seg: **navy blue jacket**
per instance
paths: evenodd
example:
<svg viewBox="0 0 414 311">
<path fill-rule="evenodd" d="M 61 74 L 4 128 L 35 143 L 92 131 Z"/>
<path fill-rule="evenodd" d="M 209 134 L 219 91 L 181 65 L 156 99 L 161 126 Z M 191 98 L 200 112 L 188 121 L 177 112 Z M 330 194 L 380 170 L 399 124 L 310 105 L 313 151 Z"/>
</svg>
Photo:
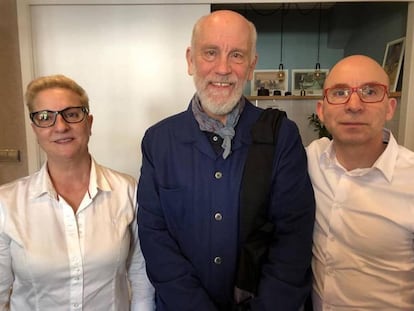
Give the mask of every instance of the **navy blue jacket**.
<svg viewBox="0 0 414 311">
<path fill-rule="evenodd" d="M 168 118 L 149 128 L 145 134 L 142 144 L 143 160 L 138 188 L 138 223 L 140 239 L 149 277 L 156 289 L 157 310 L 192 311 L 221 310 L 217 307 L 232 303 L 235 273 L 240 245 L 238 236 L 240 188 L 243 169 L 251 139 L 250 131 L 253 124 L 258 118 L 262 110 L 254 106 L 246 100 L 246 105 L 237 124 L 235 136 L 232 141 L 232 152 L 226 160 L 215 153 L 206 135 L 200 130 L 189 105 L 188 110 Z M 297 311 L 310 290 L 311 278 L 310 266 L 315 205 L 313 192 L 307 172 L 306 156 L 297 127 L 293 122 L 285 118 L 280 128 L 272 176 L 272 191 L 269 215 L 276 227 L 274 240 L 270 249 L 267 262 L 263 266 L 258 295 L 252 302 L 252 310 Z"/>
</svg>

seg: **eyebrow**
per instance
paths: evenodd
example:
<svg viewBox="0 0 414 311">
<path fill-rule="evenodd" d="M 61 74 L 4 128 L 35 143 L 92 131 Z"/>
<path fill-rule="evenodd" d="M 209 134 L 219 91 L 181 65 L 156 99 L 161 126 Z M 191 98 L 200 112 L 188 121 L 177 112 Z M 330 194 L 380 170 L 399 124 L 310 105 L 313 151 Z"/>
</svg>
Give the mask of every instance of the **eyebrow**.
<svg viewBox="0 0 414 311">
<path fill-rule="evenodd" d="M 201 50 L 208 50 L 212 49 L 213 50 L 222 51 L 222 50 L 218 45 L 210 44 L 206 44 L 204 45 L 199 45 L 201 46 Z M 230 53 L 239 52 L 244 54 L 248 52 L 249 51 L 241 48 L 233 48 L 228 51 L 229 55 Z"/>
<path fill-rule="evenodd" d="M 329 88 L 333 88 L 348 87 L 353 87 L 346 83 L 338 83 L 336 84 L 335 84 L 329 87 Z M 357 87 L 364 85 L 371 84 L 384 84 L 384 85 L 386 84 L 378 81 L 373 80 L 375 81 L 368 81 L 358 85 Z"/>
</svg>

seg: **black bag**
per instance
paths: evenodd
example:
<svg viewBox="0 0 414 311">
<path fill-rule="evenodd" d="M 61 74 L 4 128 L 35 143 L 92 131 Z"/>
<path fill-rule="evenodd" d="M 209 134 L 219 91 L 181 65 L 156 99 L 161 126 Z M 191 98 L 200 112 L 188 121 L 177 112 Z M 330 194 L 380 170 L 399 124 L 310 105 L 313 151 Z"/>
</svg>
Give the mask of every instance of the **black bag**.
<svg viewBox="0 0 414 311">
<path fill-rule="evenodd" d="M 252 143 L 249 149 L 244 169 L 241 187 L 240 208 L 240 215 L 239 219 L 240 227 L 240 238 L 242 243 L 242 247 L 239 257 L 235 286 L 235 300 L 239 305 L 239 309 L 234 310 L 248 310 L 248 300 L 256 295 L 261 275 L 261 267 L 267 256 L 269 246 L 273 238 L 274 229 L 274 225 L 268 218 L 268 207 L 270 195 L 272 170 L 275 148 L 277 141 L 279 127 L 282 119 L 286 117 L 286 112 L 270 108 L 263 111 L 259 118 L 252 128 Z"/>
</svg>

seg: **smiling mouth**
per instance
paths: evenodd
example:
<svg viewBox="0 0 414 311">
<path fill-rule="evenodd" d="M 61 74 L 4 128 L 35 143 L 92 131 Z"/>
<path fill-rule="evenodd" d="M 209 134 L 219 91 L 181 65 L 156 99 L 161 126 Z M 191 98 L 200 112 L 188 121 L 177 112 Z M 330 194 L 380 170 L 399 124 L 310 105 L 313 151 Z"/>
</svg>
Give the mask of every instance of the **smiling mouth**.
<svg viewBox="0 0 414 311">
<path fill-rule="evenodd" d="M 55 143 L 62 144 L 70 142 L 74 139 L 72 138 L 66 138 L 62 139 L 59 139 L 54 141 Z"/>
<path fill-rule="evenodd" d="M 221 87 L 228 87 L 233 85 L 233 83 L 227 82 L 212 82 L 210 83 L 214 86 Z"/>
</svg>

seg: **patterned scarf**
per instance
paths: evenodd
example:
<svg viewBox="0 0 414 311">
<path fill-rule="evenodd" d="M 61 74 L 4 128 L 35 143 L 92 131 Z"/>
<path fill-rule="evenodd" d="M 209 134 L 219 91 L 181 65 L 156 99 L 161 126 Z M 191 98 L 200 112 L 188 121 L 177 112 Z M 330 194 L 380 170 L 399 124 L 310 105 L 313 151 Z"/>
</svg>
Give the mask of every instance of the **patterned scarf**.
<svg viewBox="0 0 414 311">
<path fill-rule="evenodd" d="M 223 140 L 222 147 L 224 150 L 223 154 L 223 158 L 226 159 L 230 155 L 231 151 L 231 141 L 235 134 L 235 130 L 234 129 L 239 119 L 240 115 L 243 110 L 245 103 L 244 97 L 241 98 L 235 107 L 227 116 L 226 125 L 223 125 L 221 122 L 210 117 L 203 111 L 200 101 L 197 95 L 194 95 L 191 102 L 193 114 L 199 125 L 200 130 L 205 131 L 212 132 L 220 136 Z"/>
</svg>

